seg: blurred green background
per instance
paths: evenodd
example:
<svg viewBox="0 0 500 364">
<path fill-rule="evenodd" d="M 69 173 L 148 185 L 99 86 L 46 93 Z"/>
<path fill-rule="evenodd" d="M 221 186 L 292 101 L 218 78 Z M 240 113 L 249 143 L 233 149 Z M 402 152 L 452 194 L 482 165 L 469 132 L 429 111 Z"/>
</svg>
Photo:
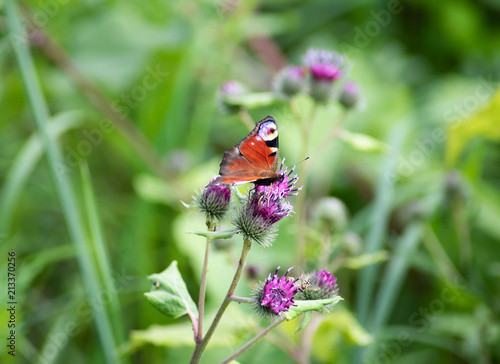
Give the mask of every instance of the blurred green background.
<svg viewBox="0 0 500 364">
<path fill-rule="evenodd" d="M 500 363 L 500 148 L 500 96 L 497 91 L 500 74 L 500 2 L 493 0 L 334 1 L 324 0 L 77 1 L 49 0 L 15 2 L 28 33 L 17 32 L 11 0 L 1 2 L 0 39 L 0 245 L 3 306 L 6 302 L 7 252 L 16 252 L 17 350 L 15 359 L 8 356 L 2 340 L 2 362 L 67 363 L 105 363 L 116 349 L 123 363 L 187 363 L 193 350 L 192 333 L 187 317 L 170 321 L 154 309 L 142 295 L 151 288 L 146 276 L 163 270 L 175 259 L 193 297 L 197 300 L 205 240 L 184 232 L 205 229 L 203 215 L 182 206 L 217 173 L 222 154 L 249 132 L 238 114 L 223 114 L 217 104 L 217 89 L 228 80 L 235 79 L 256 92 L 271 90 L 273 75 L 286 64 L 298 64 L 310 46 L 346 53 L 352 62 L 350 78 L 359 84 L 363 95 L 362 107 L 346 112 L 336 104 L 320 108 L 311 134 L 312 144 L 307 176 L 301 175 L 308 224 L 306 265 L 295 267 L 295 274 L 316 268 L 325 236 L 332 248 L 330 268 L 337 278 L 343 300 L 332 313 L 315 320 L 313 325 L 291 337 L 300 320 L 282 325 L 266 340 L 238 359 L 242 363 L 422 363 Z M 248 263 L 255 269 L 237 288 L 241 297 L 275 268 L 296 265 L 296 216 L 281 222 L 279 236 L 272 248 L 253 247 Z M 202 362 L 217 363 L 249 340 L 262 324 L 246 306 L 232 304 Z M 206 313 L 212 317 L 226 293 L 242 243 L 236 238 L 229 247 L 217 241 L 210 262 Z M 255 122 L 270 114 L 279 122 L 281 154 L 291 165 L 302 159 L 300 131 L 286 101 L 247 109 Z M 343 117 L 345 130 L 370 136 L 391 146 L 387 153 L 336 139 L 314 152 L 324 133 Z M 47 135 L 62 148 L 62 164 L 51 165 L 38 136 L 35 116 L 44 118 L 45 110 L 29 101 L 37 92 L 37 81 L 48 107 Z M 337 197 L 335 224 L 321 227 L 318 204 L 327 196 Z M 15 56 L 14 48 L 29 45 L 37 73 L 29 75 L 18 65 L 27 55 Z M 76 199 L 72 202 L 60 197 L 66 179 L 72 186 Z M 8 337 L 8 312 L 3 308 L 0 313 L 1 337 Z M 291 355 L 306 342 L 312 343 L 306 359 Z M 77 212 L 70 235 L 67 221 L 72 209 Z M 309 106 L 307 98 L 298 101 L 305 115 Z"/>
</svg>

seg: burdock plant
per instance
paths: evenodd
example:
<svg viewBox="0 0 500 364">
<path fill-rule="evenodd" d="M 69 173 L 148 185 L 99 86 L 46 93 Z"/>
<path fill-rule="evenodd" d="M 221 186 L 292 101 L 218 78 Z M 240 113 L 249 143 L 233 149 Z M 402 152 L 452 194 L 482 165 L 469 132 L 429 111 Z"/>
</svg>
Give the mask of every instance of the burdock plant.
<svg viewBox="0 0 500 364">
<path fill-rule="evenodd" d="M 227 358 L 222 363 L 230 362 L 252 346 L 280 323 L 304 316 L 298 330 L 306 326 L 314 311 L 329 312 L 342 299 L 338 294 L 337 278 L 326 269 L 318 267 L 329 263 L 329 249 L 324 249 L 325 254 L 319 260 L 315 260 L 318 271 L 304 273 L 297 278 L 291 278 L 289 268 L 282 276 L 278 270 L 268 273 L 267 279 L 256 284 L 250 297 L 235 296 L 236 289 L 242 275 L 253 243 L 267 249 L 271 247 L 278 234 L 278 223 L 294 213 L 294 208 L 289 200 L 290 195 L 297 195 L 296 206 L 296 245 L 291 250 L 296 250 L 298 266 L 309 266 L 306 245 L 306 193 L 297 187 L 298 175 L 282 167 L 275 173 L 278 156 L 278 137 L 273 117 L 268 117 L 241 142 L 225 153 L 220 176 L 209 183 L 196 195 L 192 206 L 205 215 L 208 231 L 193 232 L 206 238 L 205 255 L 201 277 L 200 290 L 197 304 L 192 300 L 174 261 L 164 272 L 149 277 L 153 282 L 158 282 L 146 296 L 155 307 L 169 317 L 189 316 L 193 325 L 195 348 L 190 362 L 198 364 L 230 302 L 250 304 L 250 311 L 271 323 L 242 347 Z M 273 92 L 251 92 L 239 82 L 233 81 L 224 84 L 218 92 L 218 102 L 225 112 L 239 115 L 246 125 L 251 127 L 249 109 L 271 105 L 275 102 L 286 102 L 300 128 L 302 141 L 300 147 L 303 159 L 309 156 L 311 141 L 311 130 L 319 108 L 328 109 L 334 104 L 340 105 L 344 114 L 358 103 L 359 89 L 357 85 L 347 80 L 350 64 L 345 56 L 330 50 L 311 49 L 303 56 L 301 65 L 286 66 L 274 77 Z M 211 240 L 216 239 L 225 239 L 240 236 L 243 240 L 241 255 L 235 268 L 234 276 L 223 300 L 207 330 L 203 330 L 205 295 Z M 333 138 L 341 138 L 353 145 L 378 146 L 369 136 L 342 131 L 342 118 L 331 124 L 331 130 L 325 131 L 323 143 L 314 143 L 317 150 Z M 237 188 L 220 182 L 243 183 L 257 181 L 244 195 Z M 302 163 L 298 174 L 307 176 L 307 167 Z M 289 354 L 297 359 L 301 350 L 289 350 Z"/>
<path fill-rule="evenodd" d="M 256 314 L 269 320 L 271 324 L 222 363 L 227 363 L 248 349 L 282 321 L 294 319 L 307 311 L 321 311 L 327 306 L 334 306 L 341 298 L 335 295 L 314 300 L 307 299 L 300 301 L 298 294 L 302 292 L 298 283 L 299 279 L 288 277 L 291 267 L 282 277 L 278 275 L 279 268 L 262 283 L 257 284 L 251 297 L 238 297 L 234 294 L 243 272 L 252 243 L 255 242 L 264 247 L 272 246 L 278 232 L 277 223 L 292 214 L 293 208 L 287 197 L 298 194 L 301 188 L 295 187 L 299 177 L 282 166 L 277 173 L 277 179 L 268 185 L 255 185 L 244 197 L 239 196 L 231 203 L 231 188 L 225 184 L 214 184 L 214 179 L 194 197 L 193 207 L 205 215 L 208 231 L 195 233 L 206 238 L 205 257 L 197 306 L 190 296 L 174 261 L 164 272 L 148 277 L 154 284 L 151 292 L 145 294 L 149 301 L 161 312 L 170 317 L 177 317 L 186 314 L 191 318 L 194 334 L 195 347 L 190 363 L 199 362 L 225 311 L 231 302 L 247 303 L 252 305 Z M 237 234 L 243 237 L 242 253 L 231 284 L 224 299 L 206 333 L 203 336 L 204 305 L 210 247 L 211 240 L 215 238 L 228 238 Z M 219 226 L 224 221 L 229 221 L 235 228 L 220 230 Z M 317 286 L 325 280 L 318 279 Z"/>
</svg>

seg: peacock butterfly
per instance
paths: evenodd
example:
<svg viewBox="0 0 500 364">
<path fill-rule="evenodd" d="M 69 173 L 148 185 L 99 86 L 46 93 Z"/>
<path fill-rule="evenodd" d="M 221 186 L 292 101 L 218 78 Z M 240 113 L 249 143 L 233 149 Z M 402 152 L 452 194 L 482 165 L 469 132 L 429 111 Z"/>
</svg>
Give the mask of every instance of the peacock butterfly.
<svg viewBox="0 0 500 364">
<path fill-rule="evenodd" d="M 220 166 L 219 177 L 212 183 L 240 184 L 252 182 L 257 185 L 269 185 L 274 182 L 279 180 L 281 177 L 276 171 L 279 161 L 279 154 L 278 131 L 276 121 L 270 116 L 268 116 L 257 123 L 253 130 L 235 146 L 225 152 Z"/>
</svg>

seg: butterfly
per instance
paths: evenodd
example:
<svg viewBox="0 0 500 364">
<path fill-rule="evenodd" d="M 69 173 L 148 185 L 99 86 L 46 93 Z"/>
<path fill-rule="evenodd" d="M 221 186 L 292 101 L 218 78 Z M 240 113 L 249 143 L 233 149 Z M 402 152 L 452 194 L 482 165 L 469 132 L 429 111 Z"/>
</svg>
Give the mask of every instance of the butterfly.
<svg viewBox="0 0 500 364">
<path fill-rule="evenodd" d="M 270 116 L 267 117 L 258 122 L 252 131 L 235 146 L 225 152 L 220 166 L 219 177 L 212 183 L 240 184 L 252 182 L 256 185 L 269 185 L 281 179 L 281 175 L 276 172 L 279 161 L 279 152 L 278 131 L 276 121 Z"/>
</svg>

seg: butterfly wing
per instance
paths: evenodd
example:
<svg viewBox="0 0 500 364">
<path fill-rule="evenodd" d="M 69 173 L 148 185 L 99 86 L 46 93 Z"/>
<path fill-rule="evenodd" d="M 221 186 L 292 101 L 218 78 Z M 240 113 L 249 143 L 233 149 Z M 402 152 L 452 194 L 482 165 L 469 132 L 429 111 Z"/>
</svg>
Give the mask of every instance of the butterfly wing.
<svg viewBox="0 0 500 364">
<path fill-rule="evenodd" d="M 279 162 L 279 146 L 277 126 L 275 120 L 269 116 L 256 124 L 255 128 L 241 141 L 234 147 L 224 152 L 224 156 L 220 166 L 220 176 L 213 183 L 226 183 L 230 184 L 254 182 L 261 184 L 269 184 L 277 179 L 276 169 Z"/>
</svg>

